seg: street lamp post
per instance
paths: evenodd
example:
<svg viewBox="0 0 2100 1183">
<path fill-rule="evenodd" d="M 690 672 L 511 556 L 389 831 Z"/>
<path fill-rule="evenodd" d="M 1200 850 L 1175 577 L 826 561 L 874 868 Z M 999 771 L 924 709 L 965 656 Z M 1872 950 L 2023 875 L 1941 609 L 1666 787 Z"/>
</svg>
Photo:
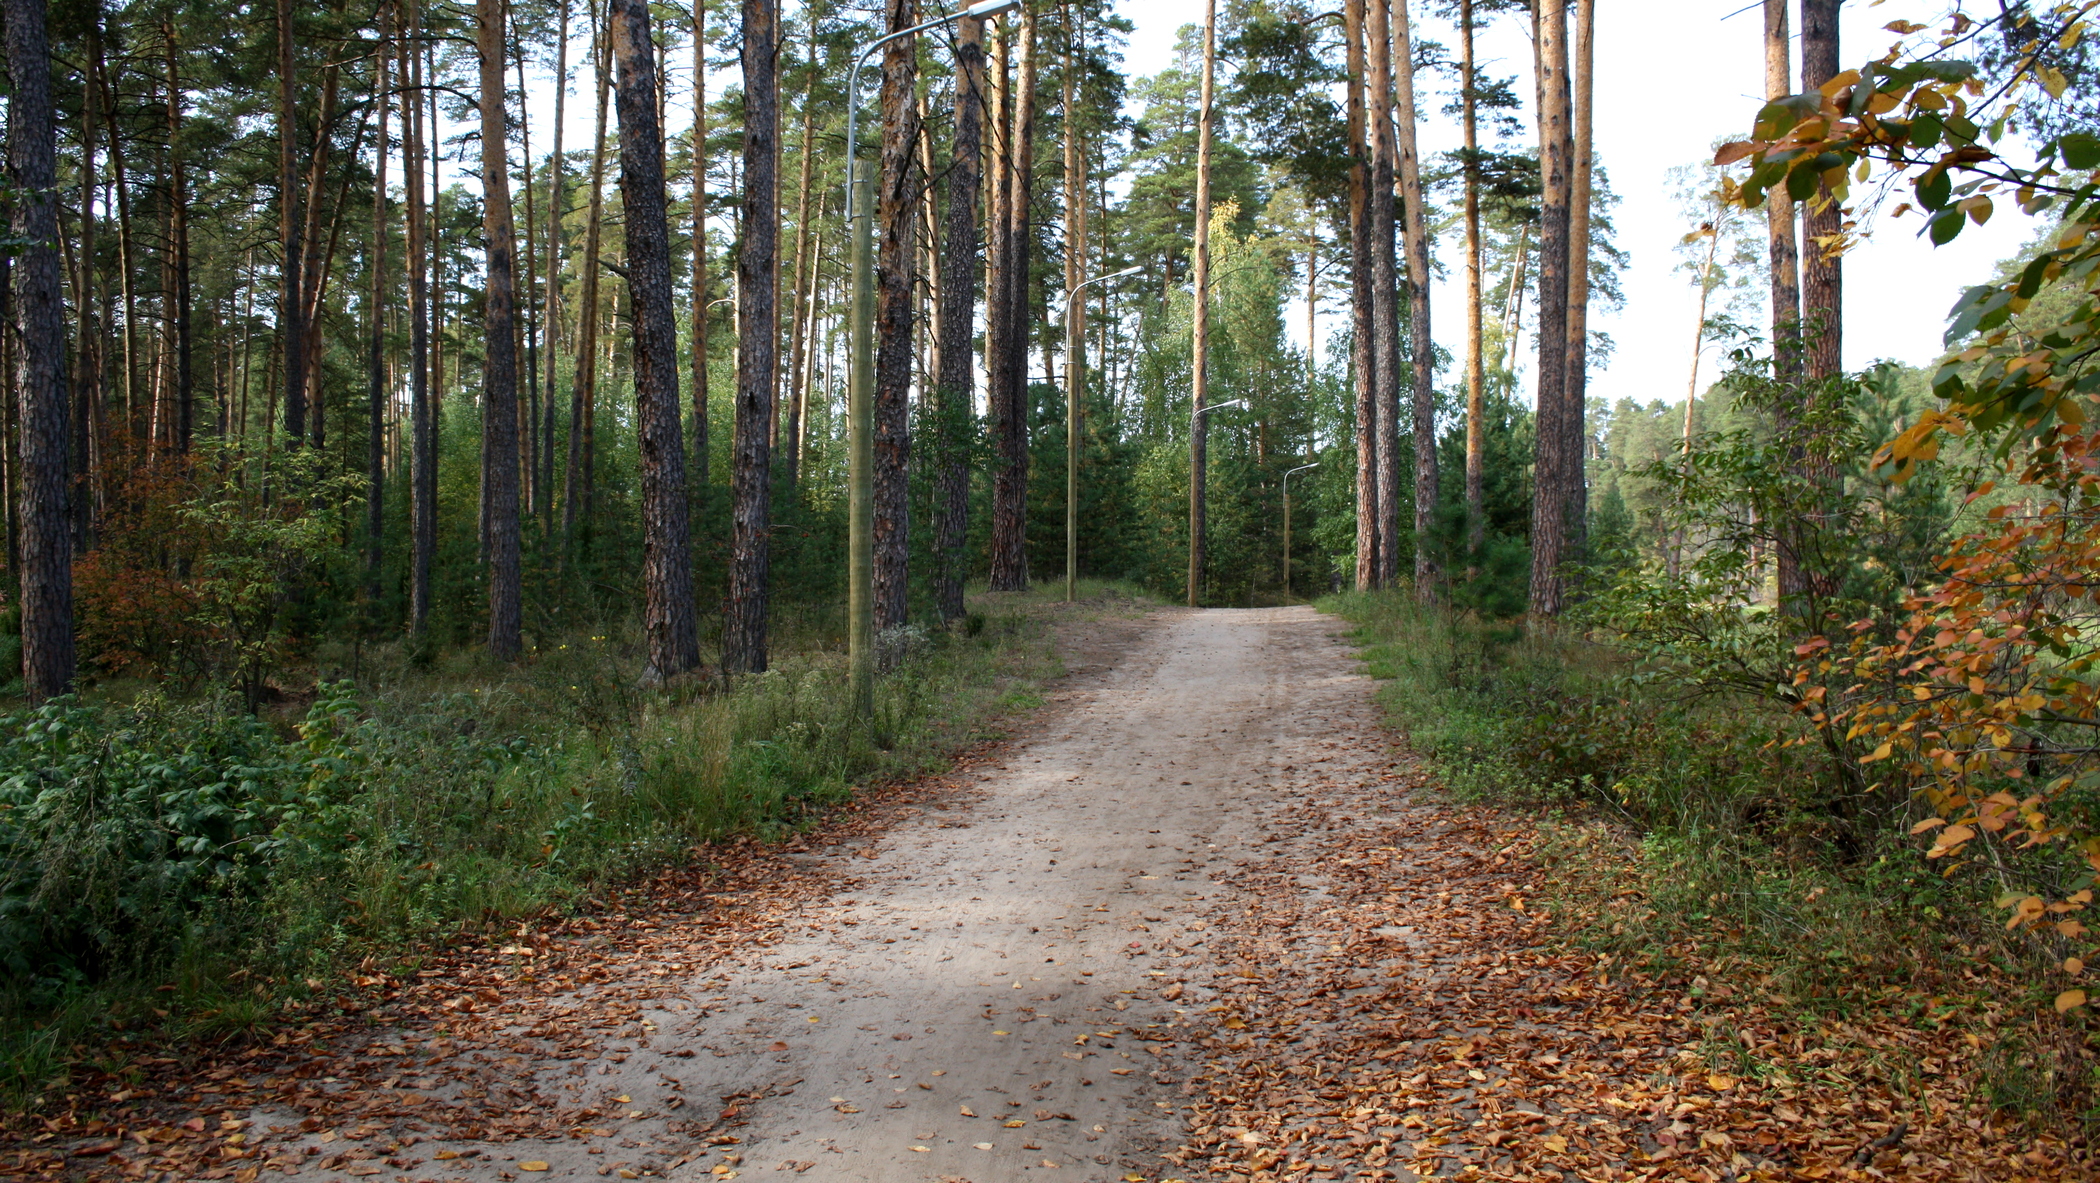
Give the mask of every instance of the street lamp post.
<svg viewBox="0 0 2100 1183">
<path fill-rule="evenodd" d="M 1066 562 L 1065 597 L 1068 603 L 1075 601 L 1077 558 L 1077 494 L 1081 419 L 1081 400 L 1084 357 L 1084 342 L 1078 326 L 1078 293 L 1086 287 L 1142 271 L 1141 265 L 1128 268 L 1081 282 L 1066 293 L 1067 351 L 1066 377 L 1067 415 L 1067 453 Z"/>
<path fill-rule="evenodd" d="M 872 718 L 874 661 L 872 480 L 873 476 L 873 369 L 872 198 L 866 180 L 857 174 L 857 87 L 859 71 L 871 55 L 892 41 L 965 18 L 986 19 L 1018 8 L 1023 0 L 979 0 L 963 10 L 873 40 L 856 52 L 847 91 L 846 181 L 845 196 L 850 233 L 852 282 L 850 347 L 852 355 L 848 392 L 849 476 L 849 664 L 854 717 Z"/>
<path fill-rule="evenodd" d="M 1201 577 L 1197 561 L 1200 541 L 1196 533 L 1198 520 L 1207 520 L 1207 515 L 1200 519 L 1195 511 L 1194 489 L 1199 475 L 1192 469 L 1190 475 L 1192 495 L 1189 547 L 1189 582 L 1188 597 L 1190 606 L 1196 606 L 1199 599 L 1198 585 Z M 1247 401 L 1243 398 L 1193 408 L 1191 415 L 1191 435 L 1207 430 L 1206 416 L 1212 412 L 1236 406 L 1245 406 Z M 1195 453 L 1192 449 L 1191 458 L 1193 463 Z"/>
<path fill-rule="evenodd" d="M 1287 600 L 1291 593 L 1291 506 L 1288 483 L 1291 475 L 1319 467 L 1319 463 L 1315 462 L 1287 470 L 1282 479 L 1284 519 L 1283 532 L 1282 572 L 1284 594 Z"/>
</svg>

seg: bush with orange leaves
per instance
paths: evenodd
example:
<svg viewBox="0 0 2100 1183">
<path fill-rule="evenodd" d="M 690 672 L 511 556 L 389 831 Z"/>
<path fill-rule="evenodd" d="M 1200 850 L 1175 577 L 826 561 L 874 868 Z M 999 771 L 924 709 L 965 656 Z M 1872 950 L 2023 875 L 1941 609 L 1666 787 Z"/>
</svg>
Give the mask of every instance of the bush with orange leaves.
<svg viewBox="0 0 2100 1183">
<path fill-rule="evenodd" d="M 1908 601 L 1909 617 L 1887 644 L 1858 639 L 1843 649 L 1818 636 L 1796 650 L 1808 662 L 1794 675 L 1806 713 L 1821 729 L 1840 733 L 1870 775 L 1883 769 L 1885 786 L 1910 788 L 1920 816 L 1911 832 L 1932 837 L 1928 858 L 1944 861 L 1948 875 L 1968 868 L 1995 879 L 2009 929 L 2024 930 L 2075 980 L 2093 941 L 2080 916 L 2091 903 L 2100 859 L 2100 657 L 2100 432 L 2053 433 L 2013 474 L 2015 499 L 1989 509 L 1978 527 L 1956 539 L 1942 561 L 1945 583 Z M 2056 1000 L 2061 1011 L 2085 1004 L 2086 992 L 2067 979 Z"/>
<path fill-rule="evenodd" d="M 1737 195 L 1749 206 L 1778 191 L 1799 200 L 1843 202 L 1879 169 L 1908 184 L 1908 198 L 1890 216 L 1919 212 L 1936 244 L 1990 218 L 1999 200 L 2060 219 L 2053 241 L 2004 281 L 1970 288 L 1956 307 L 1945 340 L 1955 351 L 1934 374 L 1933 393 L 1944 402 L 1876 453 L 1876 474 L 1902 482 L 1954 435 L 1999 463 L 2006 488 L 1983 484 L 1969 496 L 1982 518 L 1946 548 L 1938 585 L 1911 598 L 1892 641 L 1879 621 L 1803 642 L 1794 682 L 1802 708 L 1830 741 L 1860 753 L 1861 770 L 1884 773 L 1883 791 L 1910 791 L 1929 858 L 1995 879 L 2008 929 L 2027 934 L 2062 967 L 2055 1007 L 2069 1013 L 2088 1002 L 2078 981 L 2093 939 L 2083 920 L 2100 866 L 2100 495 L 2100 434 L 2087 426 L 2100 375 L 2100 137 L 2079 130 L 2041 138 L 2031 165 L 2007 157 L 2009 127 L 2036 128 L 2035 111 L 2067 88 L 2042 41 L 2070 50 L 2100 18 L 2100 0 L 2071 0 L 1974 19 L 1955 7 L 1940 30 L 1898 20 L 1888 30 L 1910 40 L 1879 60 L 1761 109 L 1751 140 L 1724 146 L 1716 161 L 1749 166 Z M 2011 73 L 1990 82 L 1958 54 L 1993 37 L 2019 49 Z"/>
<path fill-rule="evenodd" d="M 288 632 L 286 608 L 340 545 L 337 520 L 315 508 L 338 504 L 357 494 L 359 477 L 327 473 L 322 458 L 304 450 L 275 455 L 264 468 L 238 469 L 208 451 L 138 464 L 105 499 L 103 543 L 75 564 L 83 659 L 106 673 L 158 676 L 186 685 L 225 684 L 241 692 L 252 710 L 264 693 L 266 679 L 293 655 L 296 639 Z"/>
<path fill-rule="evenodd" d="M 211 634 L 197 621 L 198 595 L 187 576 L 208 540 L 192 527 L 185 509 L 203 492 L 192 458 L 170 456 L 131 466 L 110 465 L 123 475 L 106 490 L 96 546 L 73 563 L 79 651 L 82 663 L 105 675 L 168 677 L 187 686 L 208 671 Z"/>
</svg>

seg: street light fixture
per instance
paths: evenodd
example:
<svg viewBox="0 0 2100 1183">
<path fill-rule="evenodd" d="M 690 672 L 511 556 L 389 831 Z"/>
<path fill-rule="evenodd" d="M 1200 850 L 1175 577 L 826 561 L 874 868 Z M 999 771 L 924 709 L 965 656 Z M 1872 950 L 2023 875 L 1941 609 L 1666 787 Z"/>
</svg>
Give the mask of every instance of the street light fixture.
<svg viewBox="0 0 2100 1183">
<path fill-rule="evenodd" d="M 858 50 L 849 74 L 846 149 L 846 207 L 850 233 L 852 282 L 850 347 L 852 355 L 848 393 L 849 475 L 849 661 L 853 714 L 860 719 L 872 718 L 874 661 L 872 480 L 873 472 L 872 215 L 870 188 L 857 168 L 857 88 L 859 71 L 870 56 L 890 42 L 966 18 L 988 19 L 1020 7 L 1023 0 L 981 0 L 965 9 L 873 40 Z"/>
<path fill-rule="evenodd" d="M 1283 475 L 1282 482 L 1284 516 L 1283 537 L 1283 558 L 1282 567 L 1284 596 L 1288 599 L 1291 593 L 1291 507 L 1288 482 L 1291 475 L 1319 467 L 1319 463 L 1315 462 L 1287 470 Z"/>
<path fill-rule="evenodd" d="M 1197 589 L 1201 573 L 1196 569 L 1199 541 L 1197 534 L 1197 524 L 1199 520 L 1207 520 L 1207 514 L 1200 518 L 1196 512 L 1195 488 L 1198 474 L 1193 470 L 1194 454 L 1192 450 L 1190 535 L 1189 540 L 1189 606 L 1196 606 L 1198 599 Z M 1235 399 L 1194 408 L 1191 413 L 1191 436 L 1206 429 L 1205 416 L 1212 412 L 1236 406 L 1246 406 L 1246 399 Z"/>
<path fill-rule="evenodd" d="M 1084 346 L 1077 324 L 1078 293 L 1086 287 L 1140 272 L 1143 266 L 1134 266 L 1080 282 L 1066 293 L 1065 308 L 1067 335 L 1066 393 L 1068 406 L 1067 425 L 1067 453 L 1066 560 L 1065 598 L 1068 603 L 1075 601 L 1077 557 L 1077 499 L 1078 465 L 1081 415 L 1080 411 Z"/>
</svg>

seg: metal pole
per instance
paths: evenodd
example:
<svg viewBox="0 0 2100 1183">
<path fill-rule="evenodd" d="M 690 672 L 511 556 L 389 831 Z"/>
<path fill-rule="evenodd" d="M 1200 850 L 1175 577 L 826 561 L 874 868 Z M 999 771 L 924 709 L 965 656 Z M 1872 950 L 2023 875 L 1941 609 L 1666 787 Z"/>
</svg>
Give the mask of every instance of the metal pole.
<svg viewBox="0 0 2100 1183">
<path fill-rule="evenodd" d="M 1282 574 L 1284 595 L 1287 600 L 1291 594 L 1291 506 L 1288 483 L 1291 475 L 1319 467 L 1319 463 L 1315 462 L 1287 470 L 1282 479 L 1284 519 L 1283 535 Z"/>
</svg>

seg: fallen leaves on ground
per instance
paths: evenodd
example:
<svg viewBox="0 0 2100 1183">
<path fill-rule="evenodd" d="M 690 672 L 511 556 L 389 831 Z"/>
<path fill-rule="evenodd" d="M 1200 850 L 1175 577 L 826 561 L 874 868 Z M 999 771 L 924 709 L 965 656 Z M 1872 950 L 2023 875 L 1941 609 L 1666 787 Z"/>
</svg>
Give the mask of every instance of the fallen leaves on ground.
<svg viewBox="0 0 2100 1183">
<path fill-rule="evenodd" d="M 811 854 L 867 847 L 882 831 L 919 812 L 952 808 L 977 790 L 960 788 L 992 748 L 988 744 L 959 756 L 954 774 L 864 790 L 813 833 L 771 847 L 744 839 L 694 850 L 692 863 L 606 892 L 576 916 L 537 919 L 504 931 L 465 936 L 396 971 L 367 962 L 340 996 L 289 1006 L 280 1022 L 224 1044 L 179 1049 L 122 1036 L 74 1069 L 62 1100 L 44 1113 L 11 1115 L 0 1123 L 0 1177 L 75 1181 L 165 1178 L 253 1183 L 263 1175 L 316 1166 L 356 1177 L 403 1174 L 421 1164 L 482 1154 L 430 1144 L 451 1141 L 491 1144 L 648 1134 L 646 1169 L 660 1174 L 713 1145 L 734 1144 L 747 1096 L 721 1096 L 719 1107 L 672 1096 L 664 1113 L 626 1109 L 627 1095 L 584 1104 L 546 1088 L 541 1072 L 555 1062 L 619 1060 L 649 1046 L 655 1033 L 644 1012 L 727 960 L 773 943 L 856 883 L 837 857 L 819 862 Z M 266 1131 L 254 1119 L 263 1110 L 290 1119 Z M 538 1158 L 514 1164 L 521 1172 L 547 1169 Z"/>
<path fill-rule="evenodd" d="M 1433 804 L 1404 765 L 1393 778 L 1299 794 L 1269 822 L 1277 858 L 1247 860 L 1231 878 L 1241 896 L 1219 912 L 1213 976 L 1167 986 L 1160 997 L 1181 1000 L 1200 1047 L 1186 1145 L 1168 1156 L 1181 1172 L 1250 1180 L 1403 1179 L 1429 1175 L 1506 1180 L 1937 1180 L 2055 1181 L 2078 1176 L 2091 1164 L 2082 1149 L 1991 1112 L 1969 1088 L 1977 1053 L 1955 1032 L 1918 1030 L 1887 1010 L 1846 1021 L 1806 1019 L 1741 988 L 1709 984 L 1692 961 L 1672 980 L 1622 972 L 1607 956 L 1567 951 L 1560 926 L 1534 904 L 1543 889 L 1529 820 L 1495 810 Z"/>
</svg>

